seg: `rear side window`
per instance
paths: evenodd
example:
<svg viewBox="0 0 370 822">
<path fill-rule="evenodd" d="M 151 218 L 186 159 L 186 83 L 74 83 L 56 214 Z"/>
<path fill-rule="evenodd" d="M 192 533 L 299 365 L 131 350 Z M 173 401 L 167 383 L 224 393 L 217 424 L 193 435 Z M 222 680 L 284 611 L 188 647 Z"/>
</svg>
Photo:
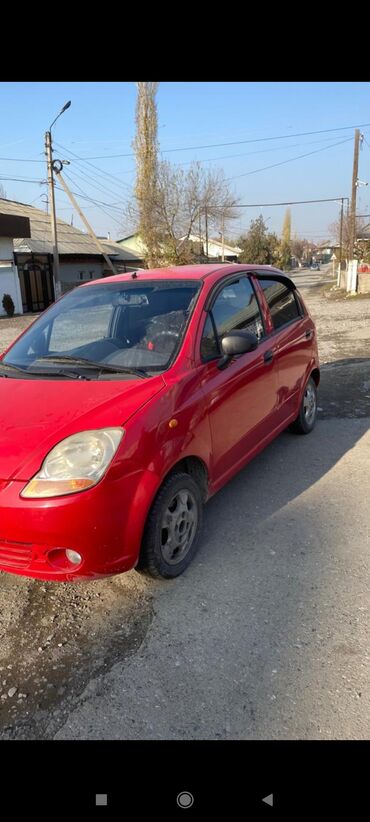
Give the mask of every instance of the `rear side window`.
<svg viewBox="0 0 370 822">
<path fill-rule="evenodd" d="M 277 280 L 269 279 L 270 280 L 259 279 L 260 286 L 262 287 L 270 311 L 274 329 L 278 329 L 284 325 L 296 319 L 301 315 L 293 291 L 283 283 Z"/>
</svg>

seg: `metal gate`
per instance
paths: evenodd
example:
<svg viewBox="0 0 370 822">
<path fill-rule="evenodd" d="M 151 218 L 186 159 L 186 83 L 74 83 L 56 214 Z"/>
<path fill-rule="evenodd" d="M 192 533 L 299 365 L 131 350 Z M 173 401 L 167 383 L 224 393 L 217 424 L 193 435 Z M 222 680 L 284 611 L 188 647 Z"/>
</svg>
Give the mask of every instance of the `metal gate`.
<svg viewBox="0 0 370 822">
<path fill-rule="evenodd" d="M 48 263 L 43 264 L 31 262 L 32 263 L 18 264 L 18 269 L 23 308 L 23 312 L 39 312 L 45 310 L 54 300 L 54 292 L 52 274 Z"/>
</svg>

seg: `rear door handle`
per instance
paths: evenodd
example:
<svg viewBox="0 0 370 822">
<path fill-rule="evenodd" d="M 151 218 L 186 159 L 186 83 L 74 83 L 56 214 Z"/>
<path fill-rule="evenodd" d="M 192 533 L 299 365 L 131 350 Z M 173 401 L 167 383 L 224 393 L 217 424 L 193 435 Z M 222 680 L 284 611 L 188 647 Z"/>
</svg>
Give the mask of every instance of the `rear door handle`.
<svg viewBox="0 0 370 822">
<path fill-rule="evenodd" d="M 264 363 L 266 363 L 266 364 L 272 361 L 274 355 L 272 350 L 269 350 L 264 353 Z"/>
</svg>

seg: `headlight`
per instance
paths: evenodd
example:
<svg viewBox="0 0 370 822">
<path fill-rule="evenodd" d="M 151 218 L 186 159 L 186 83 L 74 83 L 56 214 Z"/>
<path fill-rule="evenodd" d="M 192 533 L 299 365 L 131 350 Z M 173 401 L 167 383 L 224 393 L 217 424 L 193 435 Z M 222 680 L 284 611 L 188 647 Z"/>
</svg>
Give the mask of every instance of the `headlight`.
<svg viewBox="0 0 370 822">
<path fill-rule="evenodd" d="M 125 430 L 121 428 L 108 428 L 81 432 L 63 440 L 51 450 L 45 459 L 40 471 L 32 478 L 21 493 L 22 497 L 31 498 L 52 497 L 79 492 L 95 485 L 101 478 L 110 464 L 116 452 Z"/>
</svg>

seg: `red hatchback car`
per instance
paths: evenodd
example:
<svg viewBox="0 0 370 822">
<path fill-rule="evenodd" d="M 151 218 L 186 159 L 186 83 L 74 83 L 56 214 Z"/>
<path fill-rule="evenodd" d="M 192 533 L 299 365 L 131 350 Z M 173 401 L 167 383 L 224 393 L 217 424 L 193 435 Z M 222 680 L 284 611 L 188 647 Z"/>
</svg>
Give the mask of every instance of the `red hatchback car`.
<svg viewBox="0 0 370 822">
<path fill-rule="evenodd" d="M 319 369 L 315 326 L 293 282 L 279 270 L 266 266 L 210 264 L 138 272 L 98 280 L 72 290 L 45 312 L 13 343 L 0 360 L 0 569 L 45 580 L 68 581 L 109 575 L 137 568 L 167 579 L 182 573 L 195 555 L 201 524 L 203 503 L 287 426 L 299 433 L 309 433 L 315 426 Z"/>
</svg>

